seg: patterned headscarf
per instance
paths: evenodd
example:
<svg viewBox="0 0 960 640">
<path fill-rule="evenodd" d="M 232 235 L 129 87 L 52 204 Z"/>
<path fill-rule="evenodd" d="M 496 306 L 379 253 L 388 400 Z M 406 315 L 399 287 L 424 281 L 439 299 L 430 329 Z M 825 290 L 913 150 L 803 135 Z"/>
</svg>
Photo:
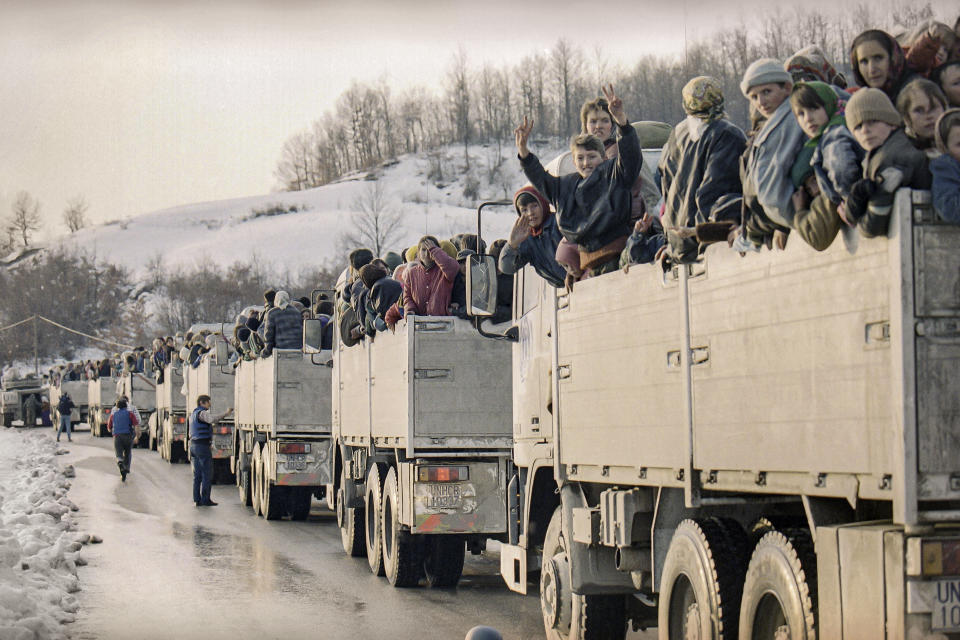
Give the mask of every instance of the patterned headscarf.
<svg viewBox="0 0 960 640">
<path fill-rule="evenodd" d="M 878 87 L 894 102 L 900 89 L 909 77 L 904 51 L 900 45 L 892 36 L 881 30 L 868 30 L 857 36 L 849 52 L 850 62 L 854 75 L 854 79 L 860 87 L 868 86 L 859 69 L 856 53 L 856 49 L 865 42 L 872 41 L 880 43 L 888 53 L 890 58 L 888 77 L 883 87 Z"/>
<path fill-rule="evenodd" d="M 817 45 L 811 45 L 798 51 L 786 61 L 784 67 L 792 76 L 795 83 L 802 81 L 814 81 L 818 80 L 842 88 L 846 88 L 847 82 L 844 75 L 838 71 L 827 59 L 825 54 Z"/>
<path fill-rule="evenodd" d="M 724 106 L 724 99 L 720 82 L 711 76 L 699 76 L 690 80 L 682 89 L 683 108 L 688 115 L 696 117 L 709 123 L 725 117 Z"/>
</svg>

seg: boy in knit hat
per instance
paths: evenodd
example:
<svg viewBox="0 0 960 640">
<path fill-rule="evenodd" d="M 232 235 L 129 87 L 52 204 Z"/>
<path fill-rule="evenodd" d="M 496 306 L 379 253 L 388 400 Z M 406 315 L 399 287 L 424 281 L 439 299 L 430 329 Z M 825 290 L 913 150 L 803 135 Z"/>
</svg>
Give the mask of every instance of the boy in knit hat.
<svg viewBox="0 0 960 640">
<path fill-rule="evenodd" d="M 743 180 L 743 198 L 744 216 L 742 233 L 752 246 L 775 243 L 778 248 L 784 249 L 793 221 L 794 211 L 791 198 L 794 190 L 790 174 L 796 157 L 804 142 L 803 132 L 792 114 L 788 98 L 792 90 L 792 77 L 776 59 L 763 58 L 748 66 L 740 87 L 751 106 L 767 120 L 748 145 Z M 746 248 L 741 241 L 734 248 Z"/>
<path fill-rule="evenodd" d="M 901 187 L 917 189 L 930 189 L 931 177 L 926 154 L 913 146 L 902 128 L 900 115 L 887 95 L 879 89 L 863 88 L 856 92 L 847 104 L 846 119 L 848 127 L 861 147 L 867 152 L 863 164 L 863 178 L 853 185 L 839 212 L 848 225 L 858 225 L 864 237 L 872 237 L 886 234 L 889 227 L 889 218 L 896 190 Z"/>
</svg>

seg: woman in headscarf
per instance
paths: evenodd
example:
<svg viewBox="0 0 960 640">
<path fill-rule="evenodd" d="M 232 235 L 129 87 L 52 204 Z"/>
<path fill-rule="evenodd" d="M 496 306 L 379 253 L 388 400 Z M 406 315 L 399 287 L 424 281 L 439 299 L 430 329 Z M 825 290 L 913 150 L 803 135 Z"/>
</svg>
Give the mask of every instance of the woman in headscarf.
<svg viewBox="0 0 960 640">
<path fill-rule="evenodd" d="M 856 82 L 860 87 L 868 87 L 880 89 L 896 104 L 898 94 L 903 86 L 918 75 L 907 68 L 905 55 L 899 43 L 891 36 L 882 30 L 866 30 L 854 39 L 850 52 L 850 62 Z"/>
<path fill-rule="evenodd" d="M 840 89 L 844 89 L 848 86 L 845 76 L 836 69 L 827 58 L 825 53 L 817 45 L 811 45 L 797 51 L 785 62 L 784 67 L 787 72 L 791 74 L 794 84 L 805 81 L 820 81 L 834 86 Z"/>
<path fill-rule="evenodd" d="M 662 219 L 671 257 L 677 260 L 687 261 L 695 259 L 703 245 L 712 240 L 717 230 L 711 223 L 719 223 L 724 229 L 718 239 L 726 239 L 726 231 L 739 221 L 739 215 L 731 221 L 712 219 L 710 214 L 718 198 L 726 194 L 742 192 L 738 163 L 746 144 L 745 134 L 726 118 L 721 84 L 717 79 L 707 76 L 698 76 L 689 81 L 682 90 L 682 104 L 687 117 L 674 128 L 663 150 L 659 165 L 664 196 L 664 210 Z"/>
</svg>

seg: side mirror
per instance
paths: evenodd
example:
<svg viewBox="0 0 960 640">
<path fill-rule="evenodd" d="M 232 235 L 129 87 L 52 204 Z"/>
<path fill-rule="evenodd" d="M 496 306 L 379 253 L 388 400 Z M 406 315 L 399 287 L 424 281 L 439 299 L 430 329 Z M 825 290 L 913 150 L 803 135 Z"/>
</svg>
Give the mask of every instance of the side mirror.
<svg viewBox="0 0 960 640">
<path fill-rule="evenodd" d="M 221 365 L 227 364 L 229 360 L 229 351 L 228 344 L 222 339 L 216 341 L 215 353 L 214 355 L 216 364 Z"/>
<path fill-rule="evenodd" d="M 469 255 L 466 262 L 466 290 L 467 312 L 470 317 L 490 317 L 496 312 L 497 292 L 497 278 L 496 265 L 493 256 L 487 255 Z"/>
<path fill-rule="evenodd" d="M 309 318 L 304 320 L 303 325 L 303 349 L 304 353 L 312 354 L 319 353 L 321 350 L 323 327 L 323 322 L 319 319 Z"/>
</svg>

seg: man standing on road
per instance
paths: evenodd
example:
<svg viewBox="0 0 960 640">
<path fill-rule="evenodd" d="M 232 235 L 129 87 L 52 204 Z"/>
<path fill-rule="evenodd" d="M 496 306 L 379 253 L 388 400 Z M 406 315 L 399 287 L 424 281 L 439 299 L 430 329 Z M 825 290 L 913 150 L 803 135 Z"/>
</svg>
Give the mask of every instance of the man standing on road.
<svg viewBox="0 0 960 640">
<path fill-rule="evenodd" d="M 197 399 L 197 406 L 192 412 L 189 423 L 190 451 L 194 471 L 193 498 L 196 506 L 215 506 L 219 503 L 213 502 L 210 497 L 213 469 L 211 446 L 214 425 L 233 412 L 233 407 L 221 414 L 211 414 L 211 398 L 207 395 L 200 395 Z"/>
<path fill-rule="evenodd" d="M 135 431 L 139 421 L 135 415 L 127 409 L 127 401 L 121 397 L 116 403 L 116 410 L 112 412 L 108 419 L 107 428 L 113 435 L 116 455 L 122 481 L 125 482 L 126 476 L 130 472 L 132 449 Z"/>
<path fill-rule="evenodd" d="M 59 400 L 57 409 L 59 416 L 59 426 L 57 434 L 57 440 L 59 443 L 61 434 L 65 432 L 68 438 L 68 441 L 72 441 L 71 432 L 71 413 L 75 405 L 70 397 L 68 392 L 64 391 Z"/>
</svg>

